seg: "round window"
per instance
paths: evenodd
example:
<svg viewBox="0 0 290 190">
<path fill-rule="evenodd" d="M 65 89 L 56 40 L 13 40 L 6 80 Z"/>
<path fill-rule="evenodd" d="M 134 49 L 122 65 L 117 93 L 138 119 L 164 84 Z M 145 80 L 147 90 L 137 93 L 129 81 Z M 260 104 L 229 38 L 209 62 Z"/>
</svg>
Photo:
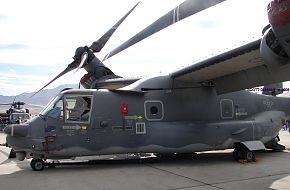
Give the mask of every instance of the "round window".
<svg viewBox="0 0 290 190">
<path fill-rule="evenodd" d="M 156 106 L 152 106 L 150 109 L 150 111 L 152 115 L 156 115 L 158 112 L 158 108 Z"/>
</svg>

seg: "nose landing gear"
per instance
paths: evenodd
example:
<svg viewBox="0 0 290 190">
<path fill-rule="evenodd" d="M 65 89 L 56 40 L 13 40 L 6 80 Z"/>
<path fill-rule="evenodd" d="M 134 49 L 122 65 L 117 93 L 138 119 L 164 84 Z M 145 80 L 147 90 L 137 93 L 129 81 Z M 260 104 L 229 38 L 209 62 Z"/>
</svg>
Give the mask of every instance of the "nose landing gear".
<svg viewBox="0 0 290 190">
<path fill-rule="evenodd" d="M 44 161 L 41 159 L 32 159 L 32 161 L 30 163 L 31 168 L 35 171 L 42 171 L 46 165 Z"/>
</svg>

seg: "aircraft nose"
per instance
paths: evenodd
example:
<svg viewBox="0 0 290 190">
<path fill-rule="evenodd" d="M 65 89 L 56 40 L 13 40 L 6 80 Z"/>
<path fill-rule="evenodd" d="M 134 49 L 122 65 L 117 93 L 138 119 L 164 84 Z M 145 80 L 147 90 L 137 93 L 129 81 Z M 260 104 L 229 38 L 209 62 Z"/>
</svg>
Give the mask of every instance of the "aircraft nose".
<svg viewBox="0 0 290 190">
<path fill-rule="evenodd" d="M 23 137 L 27 136 L 28 130 L 29 125 L 27 124 L 22 124 L 20 125 L 16 124 L 12 124 L 14 125 L 9 125 L 5 127 L 3 131 L 4 131 L 4 133 L 8 135 L 15 136 Z"/>
</svg>

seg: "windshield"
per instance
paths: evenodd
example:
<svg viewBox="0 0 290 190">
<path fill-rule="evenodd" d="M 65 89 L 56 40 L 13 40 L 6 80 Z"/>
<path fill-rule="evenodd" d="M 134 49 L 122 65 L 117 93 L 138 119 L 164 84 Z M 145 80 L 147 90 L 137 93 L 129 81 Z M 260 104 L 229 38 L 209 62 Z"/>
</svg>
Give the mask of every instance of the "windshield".
<svg viewBox="0 0 290 190">
<path fill-rule="evenodd" d="M 27 121 L 31 118 L 30 117 L 28 113 L 12 113 L 10 116 L 9 122 L 10 124 L 14 124 L 18 123 L 19 124 Z"/>
<path fill-rule="evenodd" d="M 11 119 L 14 120 L 20 119 L 27 120 L 29 119 L 29 114 L 25 113 L 21 114 L 13 114 L 11 115 Z"/>
<path fill-rule="evenodd" d="M 60 96 L 57 96 L 50 101 L 46 106 L 39 114 L 42 115 L 46 115 L 55 107 L 57 102 L 63 97 L 59 95 Z"/>
</svg>

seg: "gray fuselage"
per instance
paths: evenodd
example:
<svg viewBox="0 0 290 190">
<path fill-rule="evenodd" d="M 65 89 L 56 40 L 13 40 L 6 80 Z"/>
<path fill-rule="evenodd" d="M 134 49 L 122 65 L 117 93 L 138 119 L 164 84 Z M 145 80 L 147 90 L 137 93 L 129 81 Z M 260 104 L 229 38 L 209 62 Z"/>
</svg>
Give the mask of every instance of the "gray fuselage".
<svg viewBox="0 0 290 190">
<path fill-rule="evenodd" d="M 281 124 L 290 110 L 288 106 L 290 102 L 289 98 L 281 98 L 257 94 L 246 91 L 241 91 L 220 95 L 216 94 L 214 87 L 201 87 L 197 88 L 158 89 L 141 92 L 126 91 L 90 90 L 70 90 L 62 92 L 58 98 L 65 100 L 72 96 L 92 96 L 90 119 L 87 123 L 68 120 L 68 110 L 62 110 L 64 115 L 60 118 L 42 115 L 21 126 L 14 125 L 13 135 L 7 135 L 7 142 L 18 152 L 26 152 L 34 157 L 55 158 L 69 158 L 79 156 L 125 153 L 151 152 L 156 153 L 179 153 L 226 149 L 233 148 L 236 142 L 259 141 L 265 143 L 275 138 L 281 128 Z M 27 128 L 27 131 L 17 133 L 17 127 Z M 8 129 L 6 133 L 12 133 Z"/>
</svg>

